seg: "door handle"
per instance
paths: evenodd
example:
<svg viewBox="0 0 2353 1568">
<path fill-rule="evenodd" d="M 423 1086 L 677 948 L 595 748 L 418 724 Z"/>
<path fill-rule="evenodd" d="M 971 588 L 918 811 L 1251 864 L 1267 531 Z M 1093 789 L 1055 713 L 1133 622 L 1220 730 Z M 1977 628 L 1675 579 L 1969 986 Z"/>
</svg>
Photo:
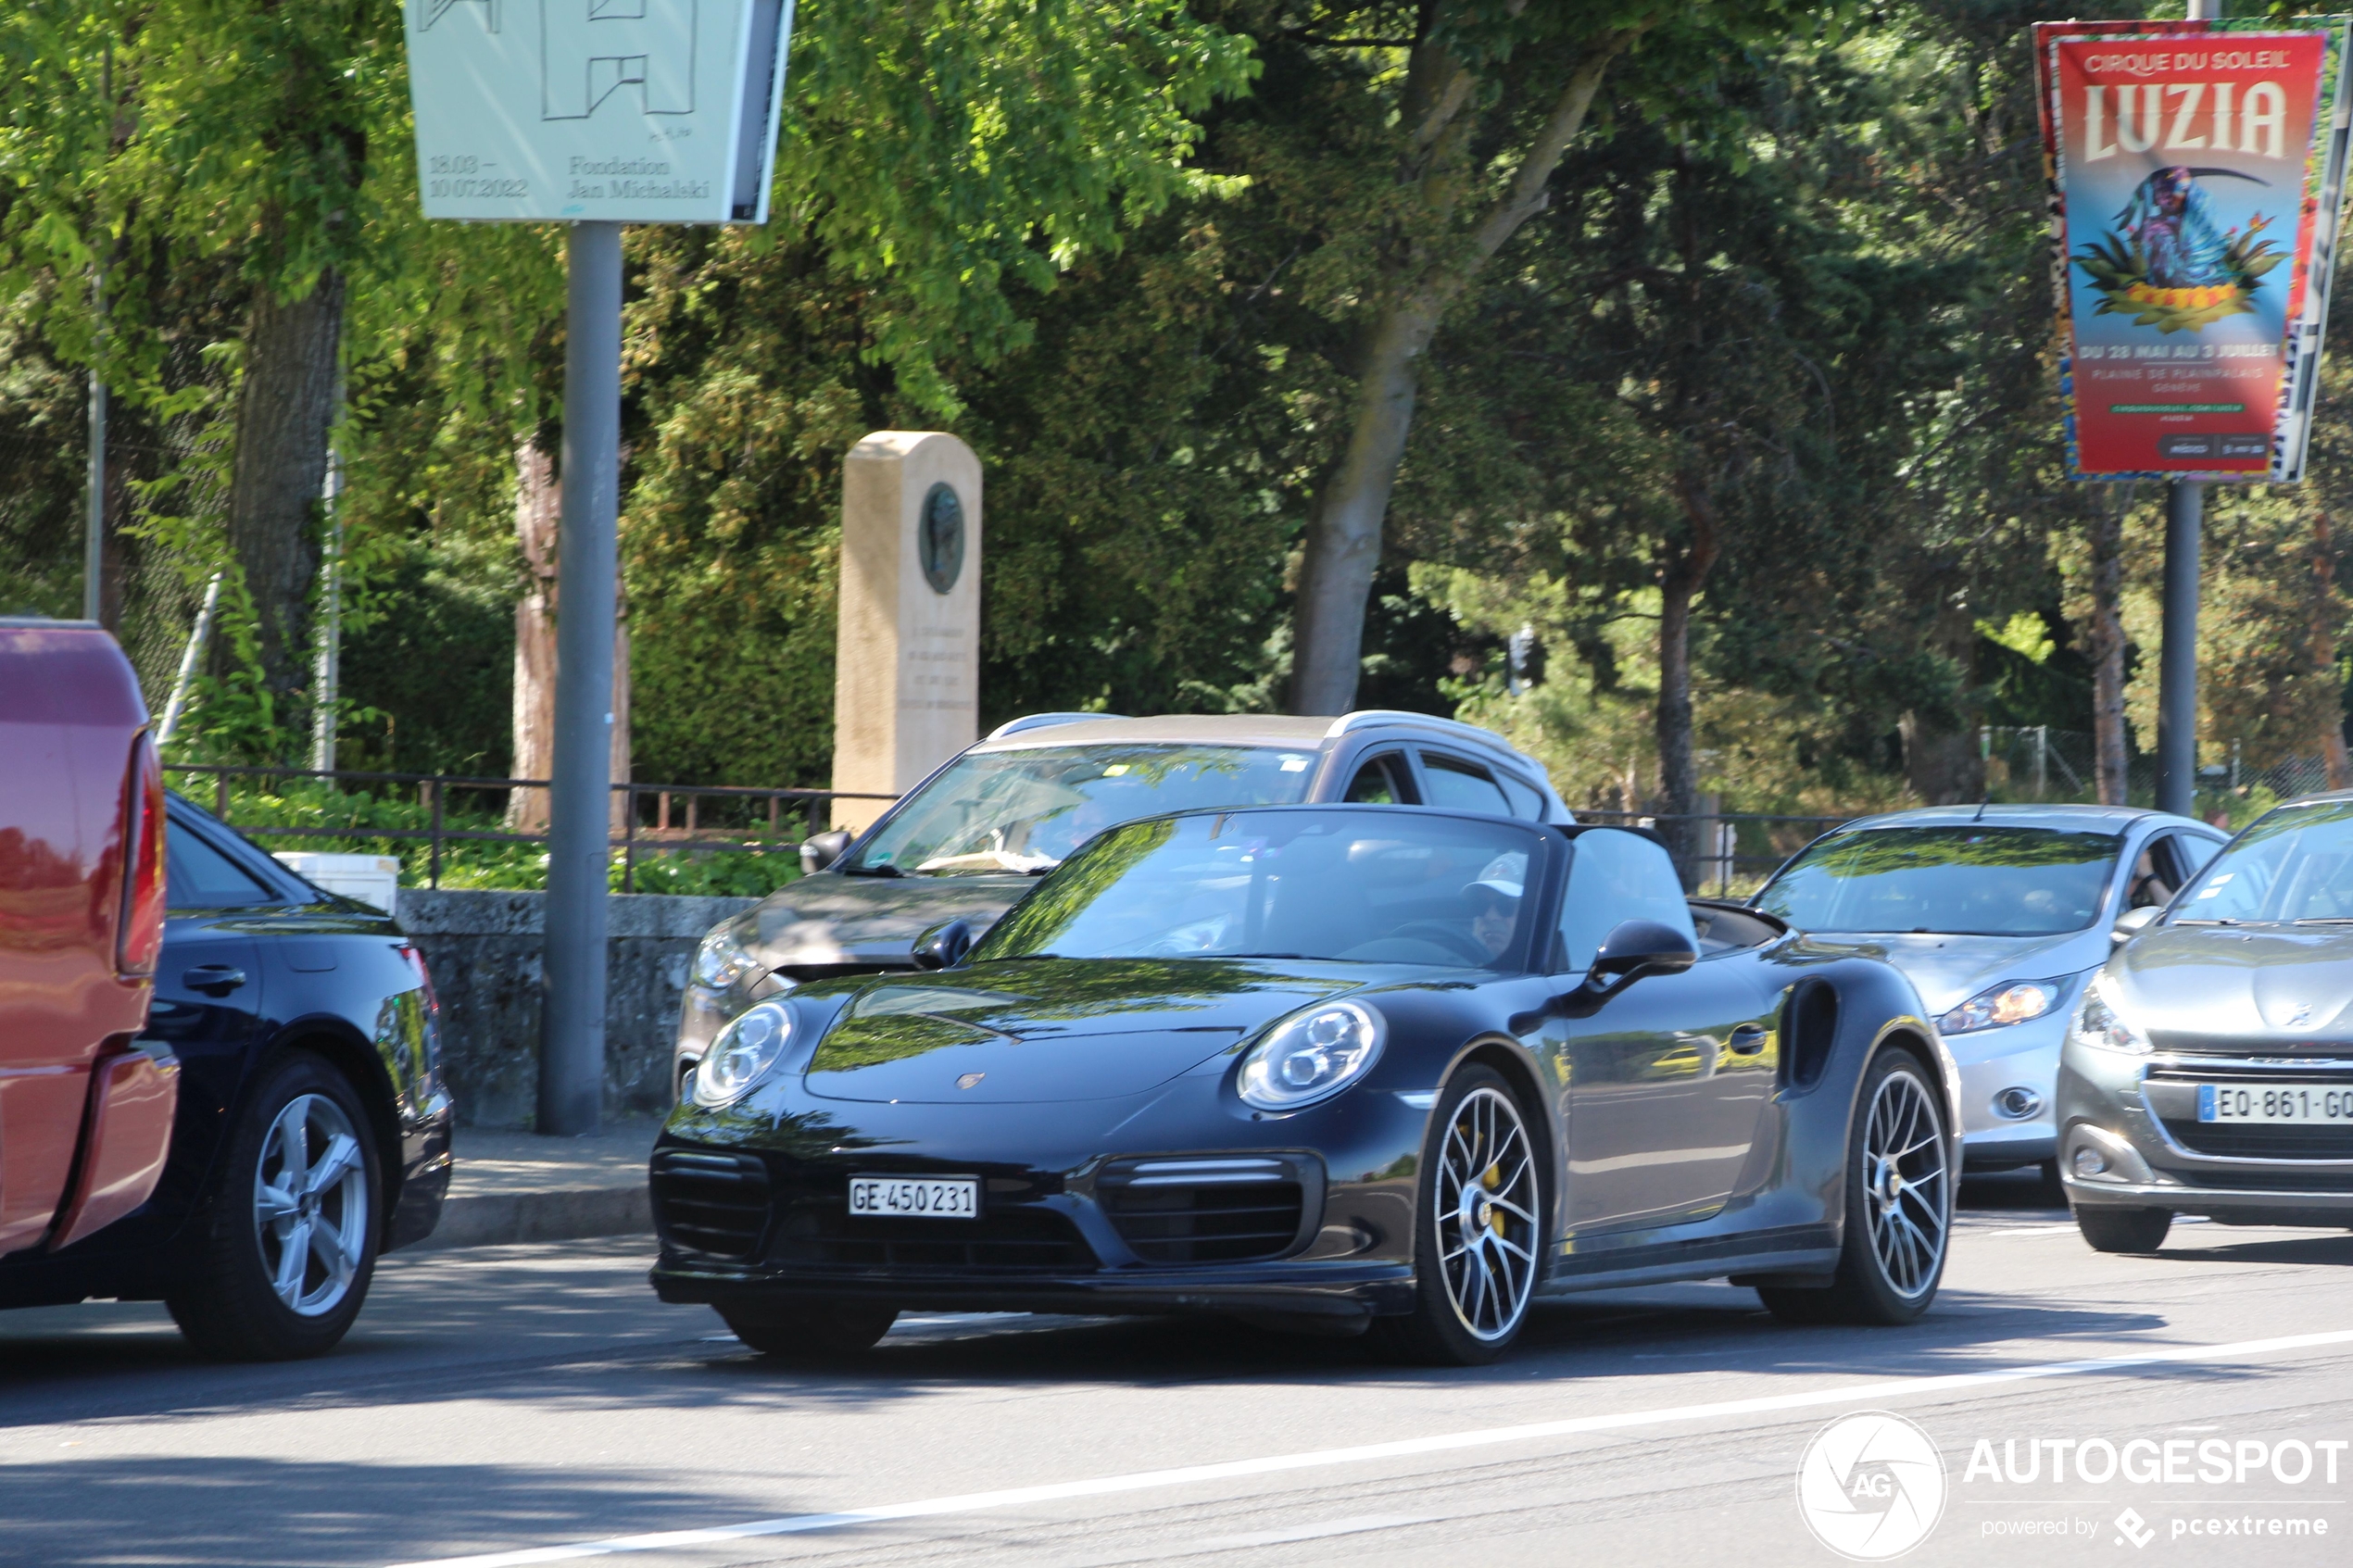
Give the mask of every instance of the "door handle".
<svg viewBox="0 0 2353 1568">
<path fill-rule="evenodd" d="M 1768 1030 L 1754 1023 L 1741 1025 L 1732 1032 L 1728 1046 L 1730 1054 L 1738 1056 L 1754 1056 L 1762 1050 L 1768 1038 Z"/>
<path fill-rule="evenodd" d="M 182 984 L 192 989 L 220 995 L 245 985 L 247 977 L 243 970 L 225 964 L 209 964 L 194 967 L 183 973 Z"/>
</svg>

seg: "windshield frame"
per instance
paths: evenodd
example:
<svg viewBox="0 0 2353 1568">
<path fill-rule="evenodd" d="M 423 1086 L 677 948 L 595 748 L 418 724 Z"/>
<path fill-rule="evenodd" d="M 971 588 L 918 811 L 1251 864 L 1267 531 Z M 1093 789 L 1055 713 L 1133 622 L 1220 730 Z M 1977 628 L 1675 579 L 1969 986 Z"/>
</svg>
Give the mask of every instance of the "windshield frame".
<svg viewBox="0 0 2353 1568">
<path fill-rule="evenodd" d="M 2242 847 L 2271 839 L 2272 834 L 2265 831 L 2267 824 L 2290 815 L 2334 809 L 2336 822 L 2353 821 L 2353 797 L 2324 797 L 2285 802 L 2269 809 L 2219 847 L 2195 876 L 2189 879 L 2161 912 L 2158 922 L 2168 926 L 2287 927 L 2304 924 L 2347 923 L 2352 917 L 2315 917 L 2249 919 L 2210 917 L 2201 918 L 2190 912 L 2190 907 L 2219 872 L 2229 872 L 2228 862 L 2242 852 Z M 2291 824 L 2282 831 L 2300 834 L 2313 823 Z"/>
<path fill-rule="evenodd" d="M 983 747 L 975 746 L 956 754 L 896 800 L 848 847 L 828 871 L 849 876 L 920 878 L 937 880 L 980 875 L 1038 877 L 1063 863 L 1059 858 L 1034 868 L 1006 866 L 1002 870 L 932 872 L 884 862 L 869 863 L 869 854 L 893 825 L 910 812 L 921 809 L 933 789 L 963 763 L 1001 759 L 1017 765 L 1021 759 L 1100 752 L 1223 752 L 1237 756 L 1306 757 L 1298 800 L 1277 803 L 1219 803 L 1176 807 L 1151 813 L 1152 817 L 1197 810 L 1274 809 L 1276 805 L 1314 805 L 1313 797 L 1328 759 L 1322 746 L 1271 745 L 1254 741 L 1202 741 L 1170 739 Z"/>
<path fill-rule="evenodd" d="M 1831 829 L 1793 854 L 1747 902 L 1759 912 L 1781 920 L 1793 929 L 1810 934 L 1872 936 L 1901 935 L 1955 936 L 2032 941 L 2074 936 L 2099 927 L 2116 894 L 2120 874 L 2128 865 L 2125 849 L 2134 842 L 2131 823 L 2115 830 L 2008 821 L 1939 821 L 1890 822 L 1870 828 L 1846 824 Z M 2092 917 L 2081 925 L 2043 932 L 2019 932 L 1921 928 L 1903 930 L 1806 924 L 1765 907 L 1764 899 L 1807 857 L 1835 842 L 1872 834 L 1931 831 L 1964 832 L 1971 829 L 2064 834 L 2107 838 L 2115 845 L 2100 882 Z"/>
<path fill-rule="evenodd" d="M 1238 962 L 1265 956 L 1207 952 L 1141 959 L 1133 955 L 1063 955 L 1000 951 L 1011 945 L 1023 922 L 1018 918 L 1031 902 L 1050 898 L 1073 876 L 1085 875 L 1089 859 L 1109 852 L 1119 835 L 1190 819 L 1265 814 L 1395 816 L 1418 824 L 1453 820 L 1513 829 L 1529 837 L 1530 858 L 1519 917 L 1507 948 L 1489 965 L 1431 965 L 1393 959 L 1303 958 L 1294 961 L 1368 967 L 1458 968 L 1501 979 L 1541 973 L 1550 947 L 1551 916 L 1555 915 L 1569 839 L 1558 826 L 1516 818 L 1415 806 L 1310 801 L 1278 805 L 1195 808 L 1140 818 L 1104 830 L 1042 877 L 976 941 L 963 962 L 1026 962 L 1051 958 L 1063 962 Z"/>
</svg>

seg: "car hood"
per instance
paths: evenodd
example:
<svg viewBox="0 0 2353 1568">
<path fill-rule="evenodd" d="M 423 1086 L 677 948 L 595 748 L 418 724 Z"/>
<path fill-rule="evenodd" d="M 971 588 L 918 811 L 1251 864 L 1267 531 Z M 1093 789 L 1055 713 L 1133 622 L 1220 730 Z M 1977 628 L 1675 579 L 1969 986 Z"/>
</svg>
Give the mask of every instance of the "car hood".
<svg viewBox="0 0 2353 1568">
<path fill-rule="evenodd" d="M 1251 1031 L 1299 1007 L 1363 984 L 1362 966 L 1301 967 L 1271 960 L 1048 960 L 999 963 L 873 981 L 838 1012 L 817 1045 L 804 1077 L 809 1091 L 821 1098 L 864 1101 L 997 1103 L 1109 1099 L 1146 1091 L 1225 1052 Z"/>
<path fill-rule="evenodd" d="M 1807 949 L 1882 959 L 1903 972 L 1913 983 L 1931 1016 L 1940 1016 L 1985 988 L 2005 981 L 2056 979 L 2097 967 L 2110 950 L 2104 925 L 2087 931 L 2023 937 L 1919 933 L 1807 935 Z"/>
<path fill-rule="evenodd" d="M 770 895 L 743 918 L 747 949 L 762 967 L 792 973 L 910 967 L 913 940 L 929 927 L 954 917 L 967 920 L 976 936 L 986 932 L 1038 879 L 1026 876 L 957 876 L 853 877 L 828 871 L 798 880 Z"/>
<path fill-rule="evenodd" d="M 2120 949 L 2108 967 L 2108 987 L 2159 1048 L 2254 1054 L 2344 1053 L 2353 1042 L 2353 930 L 2341 927 L 2246 927 L 2192 925 L 2150 928 Z"/>
</svg>

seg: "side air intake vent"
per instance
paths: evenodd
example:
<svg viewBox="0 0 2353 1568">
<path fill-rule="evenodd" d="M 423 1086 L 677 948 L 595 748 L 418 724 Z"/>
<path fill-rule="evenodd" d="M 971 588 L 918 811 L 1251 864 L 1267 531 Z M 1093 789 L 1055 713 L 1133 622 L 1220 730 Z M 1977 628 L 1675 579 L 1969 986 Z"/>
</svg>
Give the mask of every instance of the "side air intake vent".
<svg viewBox="0 0 2353 1568">
<path fill-rule="evenodd" d="M 1146 1263 L 1166 1265 L 1238 1262 L 1279 1257 L 1300 1241 L 1310 1178 L 1296 1157 L 1123 1159 L 1108 1163 L 1095 1181 L 1099 1202 L 1124 1241 Z"/>
<path fill-rule="evenodd" d="M 734 1259 L 748 1259 L 756 1253 L 770 1213 L 770 1182 L 765 1165 L 755 1156 L 710 1150 L 665 1148 L 655 1151 L 650 1167 L 650 1188 L 657 1230 L 664 1246 L 677 1250 Z"/>
<path fill-rule="evenodd" d="M 1835 1044 L 1840 1007 L 1837 990 L 1827 981 L 1811 977 L 1793 987 L 1784 1005 L 1783 1039 L 1788 1042 L 1785 1062 L 1790 1085 L 1808 1089 L 1820 1082 Z"/>
</svg>

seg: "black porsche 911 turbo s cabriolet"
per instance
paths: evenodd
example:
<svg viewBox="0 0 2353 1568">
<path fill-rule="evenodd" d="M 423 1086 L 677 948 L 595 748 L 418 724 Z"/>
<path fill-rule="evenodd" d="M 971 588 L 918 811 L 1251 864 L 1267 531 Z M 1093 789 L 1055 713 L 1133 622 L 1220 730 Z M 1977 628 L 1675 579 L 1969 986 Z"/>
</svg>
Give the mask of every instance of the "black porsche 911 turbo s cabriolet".
<svg viewBox="0 0 2353 1568">
<path fill-rule="evenodd" d="M 879 1340 L 900 1311 L 1208 1311 L 1343 1334 L 1371 1327 L 1401 1358 L 1466 1364 L 1491 1359 L 1517 1336 L 1533 1298 L 1586 1288 L 1730 1275 L 1791 1320 L 1903 1323 L 1928 1309 L 1943 1272 L 1957 1160 L 1954 1073 L 1907 981 L 1875 960 L 1820 953 L 1754 913 L 1714 909 L 1702 940 L 1665 849 L 1646 833 L 1371 806 L 1306 806 L 1180 812 L 1107 830 L 1048 875 L 976 944 L 952 922 L 918 945 L 928 972 L 817 982 L 743 1008 L 715 1040 L 653 1151 L 649 1177 L 662 1250 L 651 1280 L 664 1300 L 711 1304 L 748 1345 L 771 1354 L 842 1353 Z"/>
</svg>

